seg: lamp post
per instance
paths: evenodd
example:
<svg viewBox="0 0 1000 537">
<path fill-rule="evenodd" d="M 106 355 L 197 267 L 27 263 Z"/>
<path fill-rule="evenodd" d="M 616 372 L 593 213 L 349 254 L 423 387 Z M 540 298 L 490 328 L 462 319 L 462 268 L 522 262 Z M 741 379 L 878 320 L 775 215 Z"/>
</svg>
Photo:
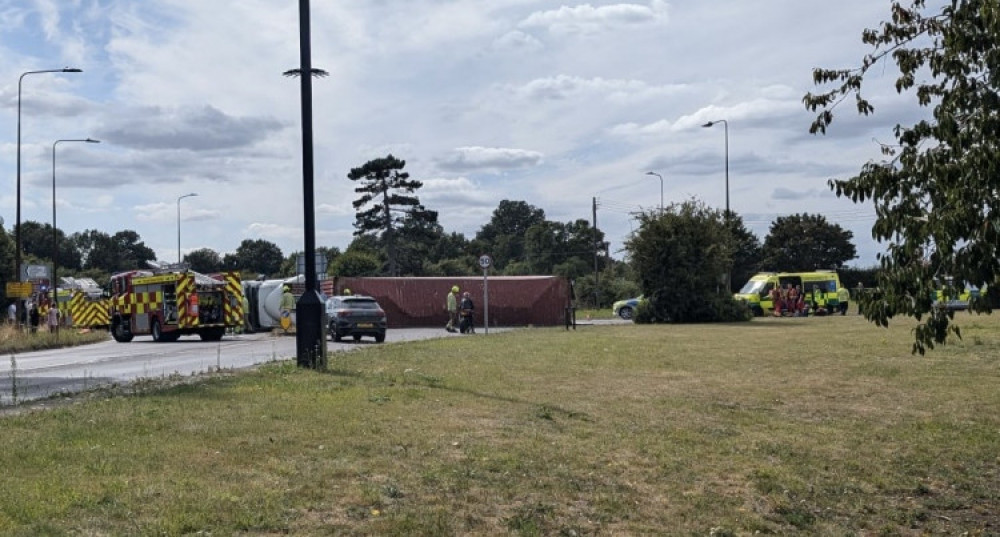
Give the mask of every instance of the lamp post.
<svg viewBox="0 0 1000 537">
<path fill-rule="evenodd" d="M 58 308 L 58 278 L 57 274 L 58 260 L 58 242 L 56 212 L 56 148 L 59 143 L 66 142 L 99 143 L 99 141 L 89 138 L 84 139 L 61 139 L 54 142 L 52 148 L 52 214 L 53 244 L 52 249 L 53 253 L 52 260 L 53 267 L 52 276 L 53 307 Z M 55 325 L 56 335 L 58 337 L 59 322 Z"/>
<path fill-rule="evenodd" d="M 188 193 L 190 194 L 183 195 L 177 198 L 177 233 L 178 255 L 178 264 L 182 263 L 181 262 L 181 230 L 180 207 L 180 201 L 185 198 L 190 197 L 197 196 L 197 193 Z"/>
<path fill-rule="evenodd" d="M 53 73 L 80 73 L 82 69 L 65 67 L 61 69 L 40 70 L 23 72 L 20 76 L 18 83 L 17 136 L 16 161 L 16 216 L 15 239 L 16 244 L 15 253 L 15 275 L 16 281 L 21 282 L 22 245 L 21 238 L 21 93 L 23 78 L 30 74 Z M 17 299 L 16 304 L 16 318 L 15 323 L 19 325 L 23 306 L 22 299 Z"/>
<path fill-rule="evenodd" d="M 324 310 L 317 283 L 315 245 L 313 136 L 312 82 L 310 78 L 328 76 L 326 71 L 311 67 L 310 0 L 299 0 L 299 27 L 300 67 L 283 72 L 285 76 L 298 76 L 300 80 L 302 131 L 303 201 L 304 250 L 305 266 L 305 291 L 296 304 L 296 344 L 297 366 L 315 369 L 326 369 L 326 338 L 323 320 Z"/>
<path fill-rule="evenodd" d="M 645 175 L 655 176 L 659 178 L 660 182 L 660 212 L 662 216 L 664 204 L 663 191 L 663 177 L 659 173 L 648 171 Z"/>
<path fill-rule="evenodd" d="M 725 130 L 725 186 L 726 190 L 725 207 L 726 214 L 725 216 L 728 222 L 730 208 L 729 183 L 729 176 L 728 125 L 728 121 L 724 119 L 722 120 L 710 121 L 703 125 L 704 128 L 709 128 L 719 123 L 723 123 Z"/>
<path fill-rule="evenodd" d="M 724 119 L 723 120 L 709 121 L 701 127 L 709 128 L 718 123 L 723 123 L 725 130 L 725 187 L 726 191 L 724 220 L 726 225 L 727 231 L 732 232 L 729 225 L 730 219 L 729 172 L 728 127 L 728 121 Z M 726 271 L 728 272 L 724 275 L 727 292 L 732 290 L 731 271 Z"/>
</svg>

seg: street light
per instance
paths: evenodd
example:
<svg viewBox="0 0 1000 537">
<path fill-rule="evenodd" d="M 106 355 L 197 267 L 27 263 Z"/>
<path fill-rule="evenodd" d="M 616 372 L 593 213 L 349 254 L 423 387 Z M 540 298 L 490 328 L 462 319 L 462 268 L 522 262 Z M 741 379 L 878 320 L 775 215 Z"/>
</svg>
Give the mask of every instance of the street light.
<svg viewBox="0 0 1000 537">
<path fill-rule="evenodd" d="M 648 171 L 645 175 L 655 176 L 659 178 L 660 182 L 660 212 L 662 216 L 664 204 L 663 191 L 663 177 L 659 173 Z"/>
<path fill-rule="evenodd" d="M 729 226 L 730 219 L 729 172 L 728 129 L 728 121 L 724 119 L 723 120 L 709 121 L 701 127 L 709 128 L 718 123 L 723 123 L 725 130 L 725 185 L 726 191 L 724 220 L 726 225 L 727 231 L 732 232 Z M 732 291 L 731 270 L 724 275 L 727 291 Z"/>
<path fill-rule="evenodd" d="M 100 143 L 100 141 L 89 138 L 84 139 L 61 139 L 54 142 L 52 148 L 52 206 L 53 250 L 52 260 L 53 268 L 52 277 L 53 307 L 58 308 L 58 278 L 57 274 L 58 260 L 58 242 L 56 212 L 56 148 L 58 143 L 66 142 Z M 55 325 L 56 335 L 58 336 L 59 322 Z"/>
<path fill-rule="evenodd" d="M 728 121 L 724 119 L 722 120 L 710 121 L 703 125 L 704 128 L 709 128 L 716 124 L 721 123 L 724 125 L 725 131 L 725 183 L 726 193 L 725 204 L 726 218 L 728 222 L 730 208 L 729 183 L 729 173 L 728 128 Z"/>
<path fill-rule="evenodd" d="M 197 193 L 188 193 L 190 194 L 183 195 L 177 198 L 177 233 L 178 255 L 178 264 L 182 263 L 181 262 L 181 231 L 180 208 L 180 201 L 185 198 L 190 197 L 197 196 Z"/>
<path fill-rule="evenodd" d="M 80 73 L 82 69 L 66 67 L 62 69 L 38 70 L 25 72 L 20 75 L 18 85 L 17 137 L 16 160 L 16 216 L 15 239 L 16 244 L 15 255 L 15 275 L 16 281 L 21 282 L 22 243 L 21 238 L 21 93 L 23 77 L 30 74 L 51 73 Z M 20 322 L 23 305 L 21 300 L 16 300 L 16 325 Z"/>
</svg>

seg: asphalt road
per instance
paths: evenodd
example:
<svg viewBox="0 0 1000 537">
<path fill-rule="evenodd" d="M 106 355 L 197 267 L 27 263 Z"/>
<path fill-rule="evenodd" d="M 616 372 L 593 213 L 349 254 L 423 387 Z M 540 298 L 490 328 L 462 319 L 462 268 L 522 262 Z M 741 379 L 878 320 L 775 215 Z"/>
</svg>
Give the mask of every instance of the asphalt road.
<svg viewBox="0 0 1000 537">
<path fill-rule="evenodd" d="M 218 342 L 203 342 L 196 336 L 184 336 L 176 342 L 156 343 L 148 336 L 137 336 L 131 343 L 118 343 L 112 340 L 96 344 L 0 357 L 0 406 L 13 404 L 15 397 L 18 402 L 39 399 L 62 393 L 74 393 L 102 386 L 125 384 L 141 379 L 152 379 L 177 375 L 188 376 L 217 370 L 246 368 L 271 361 L 289 359 L 295 356 L 296 341 L 294 335 L 275 336 L 270 333 L 228 335 Z M 480 327 L 476 336 L 446 333 L 442 328 L 423 328 L 391 329 L 387 331 L 386 343 L 447 337 L 479 337 L 485 332 Z M 373 339 L 367 337 L 356 343 L 352 340 L 340 343 L 327 342 L 329 352 L 341 352 L 376 344 Z M 491 327 L 490 333 L 504 330 Z"/>
</svg>

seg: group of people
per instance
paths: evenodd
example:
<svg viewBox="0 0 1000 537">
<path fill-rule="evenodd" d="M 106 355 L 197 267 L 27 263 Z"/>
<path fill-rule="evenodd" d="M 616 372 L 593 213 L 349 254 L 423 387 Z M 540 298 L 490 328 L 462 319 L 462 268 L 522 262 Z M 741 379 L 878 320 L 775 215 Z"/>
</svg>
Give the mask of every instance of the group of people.
<svg viewBox="0 0 1000 537">
<path fill-rule="evenodd" d="M 846 315 L 850 297 L 849 291 L 842 287 L 835 292 L 828 292 L 816 283 L 811 291 L 803 291 L 800 285 L 794 285 L 787 283 L 782 287 L 777 287 L 772 288 L 769 295 L 774 308 L 774 315 L 779 317 L 784 315 L 799 316 L 833 314 L 838 311 L 841 315 Z M 831 299 L 836 298 L 836 310 Z"/>
<path fill-rule="evenodd" d="M 39 327 L 43 324 L 43 315 L 42 310 L 45 309 L 44 318 L 44 324 L 49 330 L 54 332 L 58 329 L 62 316 L 58 306 L 51 304 L 47 302 L 41 305 L 35 301 L 29 300 L 24 303 L 21 312 L 21 325 L 28 326 L 33 333 L 38 331 Z M 8 307 L 7 314 L 7 322 L 12 325 L 17 325 L 17 303 L 11 302 Z"/>
<path fill-rule="evenodd" d="M 449 332 L 459 332 L 465 334 L 475 334 L 474 315 L 475 308 L 470 292 L 466 291 L 462 295 L 461 301 L 458 300 L 459 287 L 457 285 L 452 287 L 447 297 L 445 308 L 448 312 L 449 318 L 445 328 Z"/>
</svg>

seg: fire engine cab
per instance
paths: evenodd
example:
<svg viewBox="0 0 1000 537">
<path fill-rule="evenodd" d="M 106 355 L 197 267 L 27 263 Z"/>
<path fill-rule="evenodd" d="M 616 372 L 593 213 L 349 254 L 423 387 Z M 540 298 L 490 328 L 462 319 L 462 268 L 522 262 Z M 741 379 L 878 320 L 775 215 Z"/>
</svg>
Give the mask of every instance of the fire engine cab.
<svg viewBox="0 0 1000 537">
<path fill-rule="evenodd" d="M 190 270 L 171 270 L 161 271 L 136 270 L 112 275 L 110 282 L 110 332 L 117 342 L 129 342 L 137 335 L 151 335 L 154 341 L 163 342 L 176 341 L 180 336 L 196 334 L 204 341 L 220 341 L 227 329 L 240 327 L 243 321 L 242 291 L 239 273 L 234 271 L 222 273 L 219 280 Z"/>
</svg>

